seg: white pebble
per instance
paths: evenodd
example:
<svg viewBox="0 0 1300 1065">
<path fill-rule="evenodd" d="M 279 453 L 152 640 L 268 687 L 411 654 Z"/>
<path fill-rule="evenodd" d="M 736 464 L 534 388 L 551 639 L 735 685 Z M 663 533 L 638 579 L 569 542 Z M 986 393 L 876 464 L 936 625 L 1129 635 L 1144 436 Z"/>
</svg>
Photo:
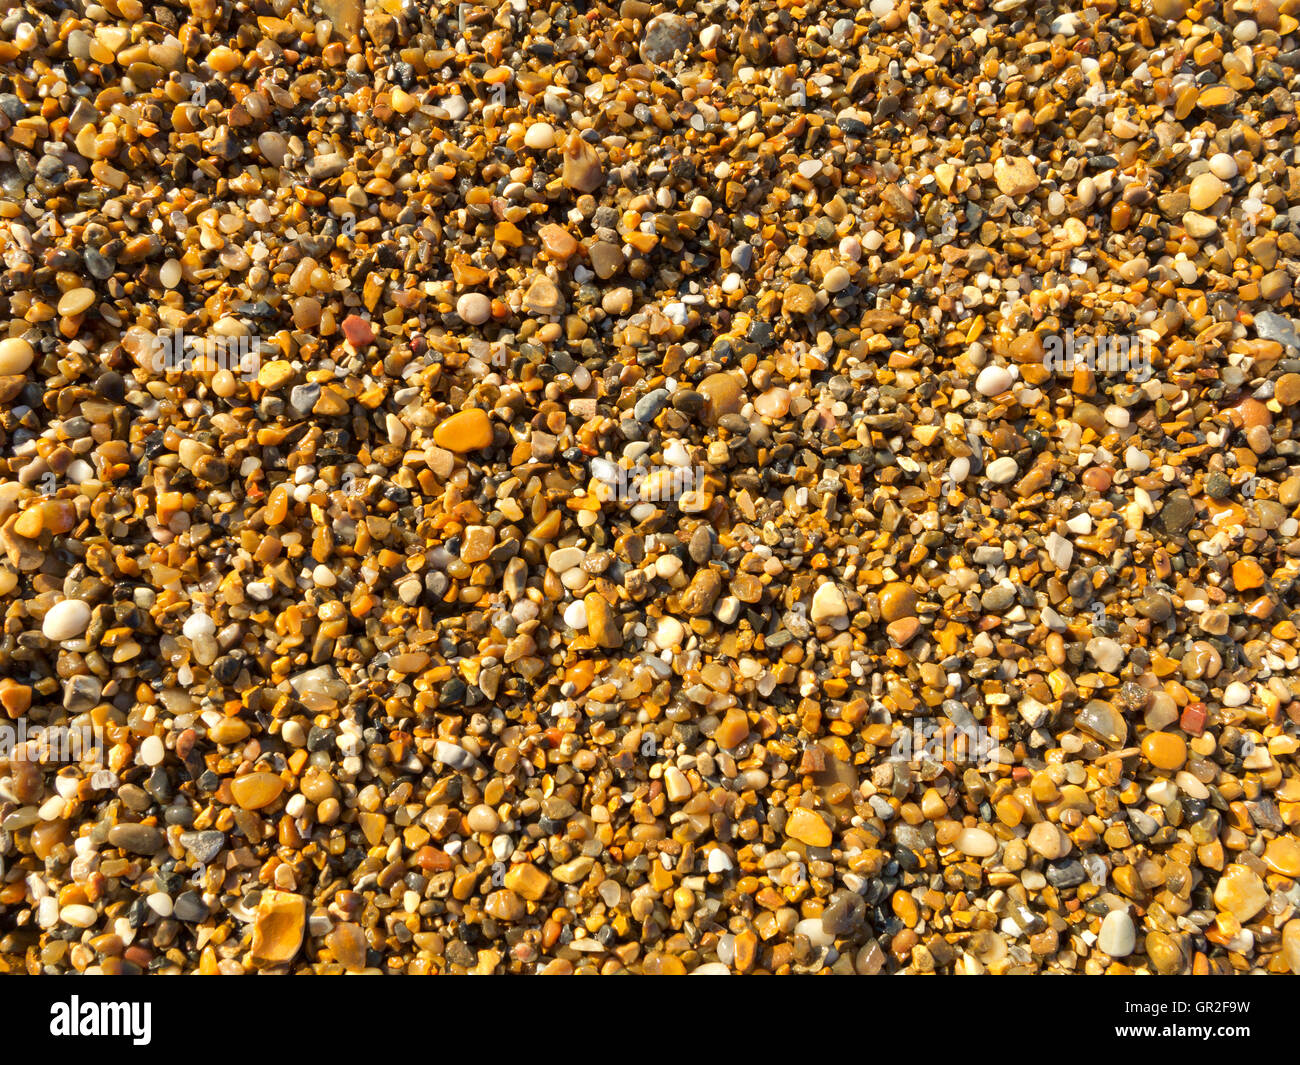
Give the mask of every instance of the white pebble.
<svg viewBox="0 0 1300 1065">
<path fill-rule="evenodd" d="M 1214 175 L 1222 180 L 1227 181 L 1238 175 L 1238 166 L 1233 156 L 1227 153 L 1220 152 L 1210 158 L 1209 163 L 1210 170 Z"/>
<path fill-rule="evenodd" d="M 1246 684 L 1239 682 L 1231 682 L 1224 690 L 1222 698 L 1223 705 L 1227 707 L 1235 707 L 1244 705 L 1250 701 L 1250 691 Z"/>
<path fill-rule="evenodd" d="M 543 150 L 551 148 L 555 143 L 555 130 L 549 123 L 540 122 L 530 125 L 525 134 L 524 142 L 528 148 L 536 150 Z"/>
<path fill-rule="evenodd" d="M 1018 473 L 1018 466 L 1014 458 L 1005 456 L 992 461 L 987 468 L 987 475 L 989 480 L 996 484 L 1004 484 L 1013 481 Z"/>
<path fill-rule="evenodd" d="M 202 636 L 212 636 L 215 632 L 215 624 L 209 616 L 202 612 L 196 612 L 187 619 L 183 627 L 183 635 L 190 640 L 195 640 Z"/>
<path fill-rule="evenodd" d="M 565 624 L 574 629 L 585 629 L 587 624 L 587 612 L 583 600 L 576 600 L 564 610 L 564 618 Z"/>
<path fill-rule="evenodd" d="M 92 612 L 90 606 L 81 600 L 73 599 L 66 599 L 54 605 L 46 614 L 42 624 L 42 633 L 46 639 L 58 642 L 74 639 L 84 633 L 88 625 Z"/>
<path fill-rule="evenodd" d="M 480 293 L 466 293 L 459 297 L 456 306 L 456 311 L 459 317 L 469 325 L 481 325 L 487 321 L 491 313 L 491 303 L 487 296 Z"/>
<path fill-rule="evenodd" d="M 157 736 L 148 736 L 142 742 L 139 749 L 140 759 L 146 765 L 151 767 L 160 765 L 166 758 L 166 748 L 161 738 Z"/>
<path fill-rule="evenodd" d="M 981 370 L 976 380 L 976 390 L 982 395 L 991 397 L 1001 394 L 1009 389 L 1013 380 L 1012 374 L 1007 368 L 996 365 L 990 365 Z"/>
</svg>

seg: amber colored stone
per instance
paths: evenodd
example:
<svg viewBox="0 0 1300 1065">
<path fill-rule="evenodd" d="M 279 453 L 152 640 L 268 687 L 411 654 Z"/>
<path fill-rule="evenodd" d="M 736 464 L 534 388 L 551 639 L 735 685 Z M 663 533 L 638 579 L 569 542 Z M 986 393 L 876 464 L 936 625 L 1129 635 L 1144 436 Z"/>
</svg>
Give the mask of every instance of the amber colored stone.
<svg viewBox="0 0 1300 1065">
<path fill-rule="evenodd" d="M 1249 590 L 1261 587 L 1265 581 L 1265 575 L 1259 564 L 1253 559 L 1241 559 L 1232 566 L 1232 576 L 1235 587 L 1240 591 Z"/>
<path fill-rule="evenodd" d="M 231 783 L 231 792 L 235 802 L 244 810 L 253 810 L 264 808 L 276 800 L 284 789 L 284 783 L 278 775 L 266 772 L 255 772 L 234 779 Z"/>
<path fill-rule="evenodd" d="M 1274 871 L 1281 875 L 1293 878 L 1300 877 L 1300 843 L 1293 836 L 1280 836 L 1267 844 L 1263 857 L 1264 862 Z"/>
<path fill-rule="evenodd" d="M 719 372 L 708 376 L 700 383 L 699 392 L 706 400 L 706 415 L 714 422 L 727 414 L 738 413 L 743 405 L 744 398 L 740 384 L 732 373 Z"/>
<path fill-rule="evenodd" d="M 530 901 L 538 901 L 544 896 L 550 885 L 551 878 L 531 863 L 520 863 L 510 867 L 505 874 L 504 881 L 505 887 Z"/>
<path fill-rule="evenodd" d="M 829 847 L 832 840 L 831 830 L 824 820 L 814 812 L 800 807 L 791 812 L 786 822 L 785 829 L 786 835 L 813 847 Z"/>
<path fill-rule="evenodd" d="M 916 612 L 917 594 L 909 584 L 899 581 L 887 583 L 879 594 L 881 618 L 888 623 L 915 616 Z"/>
<path fill-rule="evenodd" d="M 481 409 L 472 408 L 452 415 L 440 423 L 434 430 L 434 441 L 438 446 L 453 452 L 461 453 L 490 447 L 494 438 L 489 415 Z"/>
<path fill-rule="evenodd" d="M 1180 769 L 1186 761 L 1186 743 L 1182 738 L 1172 733 L 1160 732 L 1147 735 L 1142 741 L 1141 746 L 1143 755 L 1150 763 L 1158 768 L 1170 771 Z"/>
<path fill-rule="evenodd" d="M 289 892 L 270 889 L 263 891 L 255 914 L 252 945 L 252 960 L 265 964 L 283 964 L 292 960 L 302 946 L 306 922 L 306 901 L 302 896 Z"/>
<path fill-rule="evenodd" d="M 736 748 L 742 743 L 748 734 L 749 726 L 748 718 L 743 710 L 734 707 L 729 709 L 714 733 L 713 737 L 720 747 L 729 750 Z"/>
</svg>

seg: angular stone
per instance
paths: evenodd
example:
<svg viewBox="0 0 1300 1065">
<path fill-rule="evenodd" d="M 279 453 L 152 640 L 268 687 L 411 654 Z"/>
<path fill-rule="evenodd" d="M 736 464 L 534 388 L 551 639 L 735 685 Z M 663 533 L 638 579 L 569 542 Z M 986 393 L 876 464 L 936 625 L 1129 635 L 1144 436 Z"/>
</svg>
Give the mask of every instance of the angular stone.
<svg viewBox="0 0 1300 1065">
<path fill-rule="evenodd" d="M 1268 901 L 1269 893 L 1261 877 L 1251 869 L 1239 864 L 1230 865 L 1220 878 L 1214 890 L 1214 900 L 1219 909 L 1230 914 L 1244 924 L 1262 910 Z"/>
<path fill-rule="evenodd" d="M 507 871 L 504 878 L 505 887 L 530 901 L 538 901 L 546 894 L 551 882 L 550 876 L 529 862 L 512 865 Z"/>
<path fill-rule="evenodd" d="M 302 946 L 306 924 L 306 899 L 294 893 L 271 889 L 263 890 L 255 915 L 252 944 L 252 957 L 255 962 L 270 965 L 284 964 L 292 961 Z"/>
<path fill-rule="evenodd" d="M 564 149 L 561 179 L 566 188 L 582 193 L 591 193 L 605 181 L 602 162 L 595 148 L 586 142 L 575 132 L 569 136 Z"/>
<path fill-rule="evenodd" d="M 749 732 L 749 724 L 747 716 L 743 710 L 734 707 L 729 709 L 713 735 L 714 741 L 722 748 L 728 750 L 734 749 L 742 744 Z"/>
<path fill-rule="evenodd" d="M 831 829 L 821 817 L 813 811 L 799 807 L 790 813 L 785 826 L 786 835 L 814 847 L 829 847 L 833 839 Z"/>
<path fill-rule="evenodd" d="M 826 624 L 846 617 L 848 610 L 843 593 L 834 582 L 828 580 L 819 586 L 813 597 L 810 612 L 811 620 L 816 624 Z"/>
</svg>

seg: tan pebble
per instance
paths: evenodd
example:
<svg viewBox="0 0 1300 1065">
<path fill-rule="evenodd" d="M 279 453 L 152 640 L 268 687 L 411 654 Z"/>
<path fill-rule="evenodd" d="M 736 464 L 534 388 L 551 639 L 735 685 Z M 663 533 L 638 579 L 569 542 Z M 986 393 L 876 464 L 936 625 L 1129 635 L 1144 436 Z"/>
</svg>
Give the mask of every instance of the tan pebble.
<svg viewBox="0 0 1300 1065">
<path fill-rule="evenodd" d="M 24 374 L 34 361 L 35 353 L 31 344 L 23 338 L 17 337 L 11 337 L 0 341 L 0 375 Z"/>
<path fill-rule="evenodd" d="M 89 288 L 81 287 L 71 289 L 63 294 L 58 301 L 58 311 L 60 315 L 69 316 L 80 314 L 89 309 L 95 303 L 95 292 Z"/>
<path fill-rule="evenodd" d="M 1204 173 L 1194 178 L 1189 189 L 1190 207 L 1196 211 L 1205 211 L 1218 201 L 1225 191 L 1225 187 L 1222 181 L 1212 173 Z"/>
</svg>

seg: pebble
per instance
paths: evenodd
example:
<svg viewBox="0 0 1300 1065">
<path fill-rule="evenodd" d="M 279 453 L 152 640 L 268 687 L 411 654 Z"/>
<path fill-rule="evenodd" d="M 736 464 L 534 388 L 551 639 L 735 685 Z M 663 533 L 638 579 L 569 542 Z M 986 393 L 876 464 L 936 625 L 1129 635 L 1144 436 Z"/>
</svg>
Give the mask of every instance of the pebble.
<svg viewBox="0 0 1300 1065">
<path fill-rule="evenodd" d="M 0 340 L 0 375 L 12 375 L 25 373 L 34 361 L 35 353 L 31 344 L 25 339 L 13 337 Z"/>
<path fill-rule="evenodd" d="M 1124 958 L 1132 954 L 1136 945 L 1136 933 L 1133 922 L 1129 915 L 1124 910 L 1111 910 L 1102 921 L 1096 946 L 1103 952 L 1113 958 Z"/>
<path fill-rule="evenodd" d="M 433 437 L 437 445 L 452 452 L 461 453 L 483 449 L 491 446 L 493 439 L 493 433 L 490 421 L 486 412 L 476 408 L 454 413 L 435 427 Z"/>
<path fill-rule="evenodd" d="M 90 605 L 78 599 L 65 599 L 51 607 L 42 621 L 42 635 L 51 641 L 60 642 L 75 639 L 85 632 L 90 620 L 92 611 Z"/>
<path fill-rule="evenodd" d="M 491 317 L 491 302 L 489 298 L 479 293 L 466 293 L 458 298 L 456 306 L 456 313 L 467 324 L 473 326 L 483 325 Z"/>
</svg>

